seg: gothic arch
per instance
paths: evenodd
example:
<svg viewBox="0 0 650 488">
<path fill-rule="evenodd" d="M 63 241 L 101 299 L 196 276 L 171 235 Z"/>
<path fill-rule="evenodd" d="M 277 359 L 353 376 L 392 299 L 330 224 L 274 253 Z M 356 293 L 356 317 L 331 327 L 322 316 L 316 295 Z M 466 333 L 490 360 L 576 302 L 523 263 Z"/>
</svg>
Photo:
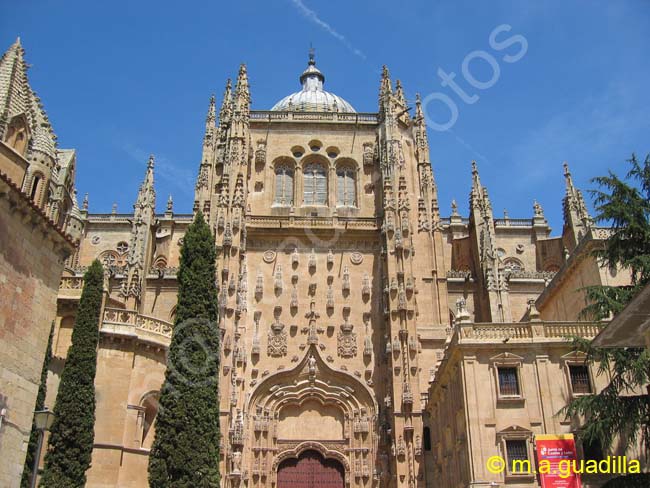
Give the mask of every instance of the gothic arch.
<svg viewBox="0 0 650 488">
<path fill-rule="evenodd" d="M 11 120 L 8 126 L 5 141 L 7 145 L 11 147 L 22 156 L 26 156 L 25 155 L 29 140 L 31 136 L 28 121 L 24 113 L 14 116 Z"/>
<path fill-rule="evenodd" d="M 350 473 L 353 460 L 365 474 L 374 470 L 377 447 L 375 437 L 378 407 L 370 388 L 346 371 L 333 368 L 323 360 L 316 345 L 312 344 L 298 363 L 291 370 L 281 370 L 267 376 L 252 391 L 244 407 L 245 417 L 244 428 L 250 432 L 246 437 L 252 441 L 243 457 L 251 472 L 258 476 L 265 476 L 275 484 L 279 463 L 286 459 L 297 457 L 306 450 L 315 450 L 326 458 L 336 459 L 344 466 L 346 483 L 360 473 Z M 284 439 L 278 435 L 281 411 L 286 408 L 299 412 L 301 406 L 313 404 L 323 405 L 322 411 L 337 409 L 341 412 L 342 430 L 340 437 L 325 434 L 320 437 L 312 432 L 308 438 L 298 439 Z M 364 454 L 359 458 L 352 448 L 363 446 Z M 272 447 L 262 451 L 261 446 Z"/>
<path fill-rule="evenodd" d="M 315 441 L 306 441 L 299 444 L 292 449 L 286 450 L 277 455 L 271 469 L 273 474 L 277 475 L 279 464 L 288 459 L 297 458 L 304 452 L 310 450 L 316 451 L 326 459 L 334 459 L 342 464 L 345 472 L 345 479 L 348 480 L 350 469 L 350 463 L 346 456 L 340 452 L 335 450 L 330 450 L 322 443 Z"/>
</svg>

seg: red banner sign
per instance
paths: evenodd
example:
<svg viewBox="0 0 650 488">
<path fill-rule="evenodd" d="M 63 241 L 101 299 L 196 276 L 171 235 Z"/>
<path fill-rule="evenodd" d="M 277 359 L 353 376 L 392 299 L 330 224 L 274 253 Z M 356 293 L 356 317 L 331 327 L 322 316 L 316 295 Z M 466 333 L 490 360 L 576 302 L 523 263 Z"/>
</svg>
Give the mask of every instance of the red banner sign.
<svg viewBox="0 0 650 488">
<path fill-rule="evenodd" d="M 575 473 L 576 462 L 577 456 L 574 438 L 572 434 L 563 434 L 561 435 L 536 435 L 535 440 L 538 468 L 537 470 L 540 475 L 542 488 L 581 488 L 582 486 L 579 474 Z"/>
</svg>

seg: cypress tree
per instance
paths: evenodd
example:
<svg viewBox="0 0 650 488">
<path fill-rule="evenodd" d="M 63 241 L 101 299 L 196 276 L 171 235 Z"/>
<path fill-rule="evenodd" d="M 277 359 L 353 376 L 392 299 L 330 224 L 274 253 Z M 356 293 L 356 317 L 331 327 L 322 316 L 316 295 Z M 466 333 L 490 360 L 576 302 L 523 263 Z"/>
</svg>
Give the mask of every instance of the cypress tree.
<svg viewBox="0 0 650 488">
<path fill-rule="evenodd" d="M 218 397 L 219 331 L 217 325 L 217 302 L 214 237 L 202 214 L 198 213 L 184 237 L 178 274 L 178 298 L 176 317 L 167 359 L 167 367 L 161 392 L 155 426 L 155 436 L 149 460 L 149 483 L 152 488 L 194 488 L 219 487 L 219 404 Z"/>
<path fill-rule="evenodd" d="M 42 368 L 39 387 L 35 407 L 35 411 L 43 410 L 45 405 L 45 401 L 47 390 L 47 380 L 49 364 L 52 356 L 52 342 L 54 327 L 54 323 L 51 323 L 50 332 L 49 336 Z M 21 488 L 28 488 L 31 480 L 33 463 L 37 448 L 38 443 L 39 433 L 35 428 L 35 424 L 33 419 L 32 428 L 28 445 L 21 483 Z"/>
<path fill-rule="evenodd" d="M 86 480 L 86 471 L 90 467 L 94 436 L 95 406 L 95 391 L 94 382 L 96 370 L 97 349 L 103 286 L 103 268 L 99 261 L 95 260 L 84 275 L 84 284 L 72 335 L 72 343 L 68 351 L 54 408 L 55 419 L 52 427 L 43 475 L 40 486 L 50 488 L 54 487 L 79 488 L 84 487 Z"/>
</svg>

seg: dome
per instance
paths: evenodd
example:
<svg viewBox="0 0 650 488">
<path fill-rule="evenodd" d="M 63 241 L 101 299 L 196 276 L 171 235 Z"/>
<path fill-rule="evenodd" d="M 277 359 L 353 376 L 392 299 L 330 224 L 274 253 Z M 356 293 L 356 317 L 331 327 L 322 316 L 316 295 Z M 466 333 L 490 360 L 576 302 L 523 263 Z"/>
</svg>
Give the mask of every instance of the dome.
<svg viewBox="0 0 650 488">
<path fill-rule="evenodd" d="M 312 112 L 339 112 L 356 113 L 355 109 L 345 100 L 337 95 L 323 90 L 323 86 L 325 79 L 324 75 L 315 65 L 313 53 L 310 53 L 310 59 L 307 67 L 300 77 L 300 81 L 302 85 L 302 90 L 291 94 L 285 97 L 275 104 L 270 110 L 275 111 Z"/>
</svg>

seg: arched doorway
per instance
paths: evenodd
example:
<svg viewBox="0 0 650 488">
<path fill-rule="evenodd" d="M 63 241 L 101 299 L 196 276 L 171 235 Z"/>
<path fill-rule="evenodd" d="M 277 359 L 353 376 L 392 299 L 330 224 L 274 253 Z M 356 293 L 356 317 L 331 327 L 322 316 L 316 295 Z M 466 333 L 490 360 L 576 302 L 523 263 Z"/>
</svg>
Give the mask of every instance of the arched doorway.
<svg viewBox="0 0 650 488">
<path fill-rule="evenodd" d="M 339 461 L 332 459 L 324 459 L 319 452 L 308 450 L 300 454 L 298 458 L 287 459 L 281 462 L 278 468 L 277 481 L 277 488 L 344 488 L 344 469 Z"/>
</svg>

